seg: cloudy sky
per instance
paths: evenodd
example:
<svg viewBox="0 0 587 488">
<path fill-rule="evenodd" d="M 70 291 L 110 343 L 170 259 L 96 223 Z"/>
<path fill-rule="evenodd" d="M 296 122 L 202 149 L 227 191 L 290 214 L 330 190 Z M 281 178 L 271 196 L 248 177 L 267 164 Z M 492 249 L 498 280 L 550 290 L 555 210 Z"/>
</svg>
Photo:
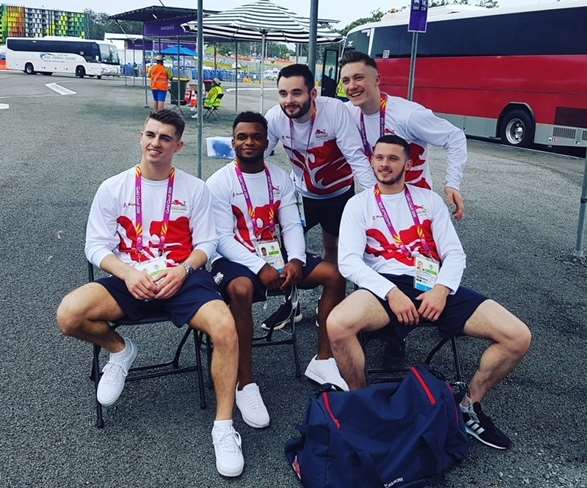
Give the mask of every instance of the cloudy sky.
<svg viewBox="0 0 587 488">
<path fill-rule="evenodd" d="M 30 7 L 42 7 L 50 9 L 60 9 L 74 11 L 81 11 L 87 8 L 97 11 L 112 14 L 147 6 L 160 4 L 159 0 L 85 0 L 81 1 L 61 0 L 4 0 L 3 3 L 19 5 Z M 370 12 L 379 8 L 386 10 L 392 7 L 399 7 L 409 4 L 409 0 L 361 0 L 361 10 L 340 7 L 349 4 L 340 0 L 319 0 L 319 16 L 323 18 L 337 19 L 341 21 L 340 27 L 345 25 L 360 17 L 368 16 Z M 310 0 L 274 0 L 275 2 L 296 12 L 301 15 L 309 16 Z M 232 8 L 247 2 L 247 0 L 203 0 L 204 9 L 221 10 Z M 552 3 L 556 0 L 500 0 L 500 6 L 527 4 L 543 4 Z M 162 0 L 163 4 L 167 6 L 196 8 L 198 0 Z"/>
</svg>

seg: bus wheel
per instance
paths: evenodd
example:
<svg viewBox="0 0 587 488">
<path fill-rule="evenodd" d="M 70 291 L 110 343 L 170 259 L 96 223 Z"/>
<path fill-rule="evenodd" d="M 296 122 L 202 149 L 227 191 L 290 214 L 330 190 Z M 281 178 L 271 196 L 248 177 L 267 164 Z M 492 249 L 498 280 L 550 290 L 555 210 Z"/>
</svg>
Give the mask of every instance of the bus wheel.
<svg viewBox="0 0 587 488">
<path fill-rule="evenodd" d="M 24 68 L 24 72 L 29 75 L 35 74 L 34 68 L 32 64 L 33 63 L 26 63 L 25 67 Z"/>
<path fill-rule="evenodd" d="M 533 142 L 534 134 L 534 123 L 531 117 L 527 111 L 520 109 L 514 109 L 507 112 L 503 117 L 500 127 L 500 138 L 503 143 L 514 146 L 527 147 Z"/>
<path fill-rule="evenodd" d="M 101 75 L 97 75 L 96 78 L 98 79 L 102 79 L 102 76 Z"/>
<path fill-rule="evenodd" d="M 82 78 L 84 78 L 85 74 L 85 70 L 83 66 L 77 66 L 76 69 L 75 73 L 77 77 Z"/>
</svg>

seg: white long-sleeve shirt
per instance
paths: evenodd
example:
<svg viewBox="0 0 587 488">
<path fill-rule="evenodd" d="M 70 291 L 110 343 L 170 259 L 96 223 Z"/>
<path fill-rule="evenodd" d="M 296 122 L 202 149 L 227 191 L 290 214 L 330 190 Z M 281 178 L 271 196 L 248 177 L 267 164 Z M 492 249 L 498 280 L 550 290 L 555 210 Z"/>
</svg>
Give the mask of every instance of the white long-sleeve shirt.
<svg viewBox="0 0 587 488">
<path fill-rule="evenodd" d="M 373 189 L 368 189 L 351 198 L 347 203 L 342 215 L 338 245 L 338 265 L 342 275 L 362 288 L 370 290 L 377 296 L 383 299 L 395 285 L 381 274 L 402 275 L 415 276 L 415 267 L 414 258 L 405 255 L 395 241 L 382 216 L 376 200 Z M 441 263 L 437 283 L 448 287 L 454 293 L 458 289 L 466 263 L 466 257 L 449 215 L 448 209 L 440 197 L 433 191 L 408 185 L 423 231 L 424 238 L 428 245 L 432 257 Z M 404 192 L 391 195 L 380 195 L 395 230 L 399 233 L 402 242 L 413 252 L 426 253 L 418 234 Z"/>
<path fill-rule="evenodd" d="M 235 170 L 234 160 L 211 175 L 206 183 L 214 198 L 214 218 L 219 234 L 219 242 L 217 252 L 212 261 L 222 256 L 247 267 L 257 274 L 265 264 L 264 260 L 256 254 L 255 244 L 257 240 L 242 189 Z M 298 259 L 305 264 L 305 243 L 302 224 L 296 202 L 294 186 L 286 171 L 276 166 L 266 163 L 270 173 L 273 187 L 273 208 L 271 208 L 267 180 L 265 171 L 257 173 L 242 173 L 249 193 L 258 227 L 262 227 L 261 240 L 276 240 L 276 234 L 270 230 L 271 215 L 277 216 L 277 223 L 280 227 L 282 239 L 287 253 L 288 260 Z"/>
<path fill-rule="evenodd" d="M 399 97 L 387 96 L 387 105 L 385 117 L 385 134 L 395 134 L 403 138 L 411 144 L 411 150 L 412 168 L 406 172 L 406 182 L 415 185 L 427 188 L 432 188 L 432 181 L 430 169 L 428 145 L 438 146 L 447 150 L 448 164 L 446 179 L 446 185 L 458 190 L 462 182 L 464 169 L 467 161 L 466 138 L 463 131 L 446 120 L 436 116 L 432 111 L 416 103 Z M 373 114 L 364 115 L 366 133 L 369 144 L 373 147 L 380 136 L 380 115 L 379 111 Z M 349 101 L 345 104 L 350 111 L 353 122 L 359 131 L 361 109 Z"/>
<path fill-rule="evenodd" d="M 290 121 L 278 104 L 267 112 L 269 146 L 266 154 L 270 154 L 280 140 L 293 166 L 292 173 L 297 190 L 305 197 L 316 199 L 327 199 L 343 194 L 353 186 L 353 175 L 357 178 L 360 185 L 366 188 L 371 187 L 376 181 L 370 164 L 362 149 L 361 139 L 354 126 L 349 113 L 340 100 L 320 96 L 316 100 L 316 115 L 313 127 L 311 121 L 301 123 L 292 118 L 294 143 L 291 142 Z M 308 164 L 305 163 L 307 153 Z"/>
<path fill-rule="evenodd" d="M 95 195 L 87 222 L 85 252 L 87 259 L 98 267 L 106 256 L 113 254 L 127 264 L 134 265 L 138 262 L 135 203 L 135 166 L 104 181 L 100 186 Z M 202 250 L 209 258 L 216 251 L 217 237 L 212 218 L 212 198 L 203 181 L 176 168 L 170 217 L 163 251 L 167 253 L 167 266 L 175 266 L 186 260 L 194 249 Z M 149 257 L 157 257 L 159 253 L 159 245 L 167 191 L 168 180 L 155 181 L 142 178 L 143 250 L 142 262 Z"/>
</svg>

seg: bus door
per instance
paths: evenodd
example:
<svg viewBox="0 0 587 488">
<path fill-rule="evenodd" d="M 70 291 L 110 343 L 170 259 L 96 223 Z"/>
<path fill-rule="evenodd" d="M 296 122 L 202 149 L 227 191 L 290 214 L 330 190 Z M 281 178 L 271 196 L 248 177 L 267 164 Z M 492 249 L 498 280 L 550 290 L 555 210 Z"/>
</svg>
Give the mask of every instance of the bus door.
<svg viewBox="0 0 587 488">
<path fill-rule="evenodd" d="M 329 48 L 324 50 L 323 59 L 321 85 L 321 96 L 336 97 L 337 87 L 337 82 L 338 64 L 339 54 L 338 49 L 333 49 Z"/>
</svg>

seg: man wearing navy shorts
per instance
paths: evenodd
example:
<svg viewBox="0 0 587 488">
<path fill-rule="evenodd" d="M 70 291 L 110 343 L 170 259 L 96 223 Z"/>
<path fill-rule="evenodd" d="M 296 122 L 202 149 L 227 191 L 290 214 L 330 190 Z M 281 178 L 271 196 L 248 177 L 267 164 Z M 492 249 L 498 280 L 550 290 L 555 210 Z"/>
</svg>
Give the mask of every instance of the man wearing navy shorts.
<svg viewBox="0 0 587 488">
<path fill-rule="evenodd" d="M 239 476 L 244 466 L 240 437 L 232 425 L 238 352 L 237 337 L 234 321 L 211 277 L 204 267 L 217 246 L 217 237 L 212 218 L 212 198 L 203 181 L 173 167 L 172 161 L 175 154 L 183 148 L 182 136 L 185 124 L 181 116 L 168 109 L 149 115 L 140 138 L 142 157 L 140 164 L 102 182 L 94 198 L 87 225 L 85 250 L 88 260 L 111 275 L 76 289 L 64 298 L 57 312 L 57 320 L 62 333 L 97 345 L 111 352 L 97 388 L 97 400 L 106 407 L 116 402 L 123 390 L 127 374 L 137 355 L 137 348 L 130 338 L 122 336 L 108 326 L 108 322 L 126 318 L 136 320 L 166 313 L 178 328 L 186 324 L 210 335 L 215 345 L 212 373 L 217 397 L 217 411 L 212 434 L 218 472 L 225 476 Z"/>
<path fill-rule="evenodd" d="M 405 184 L 405 173 L 410 167 L 408 142 L 396 135 L 384 135 L 377 140 L 371 160 L 377 181 L 377 185 L 350 199 L 342 215 L 339 243 L 339 268 L 343 276 L 356 284 L 360 289 L 351 294 L 332 311 L 327 320 L 327 328 L 335 358 L 351 390 L 366 386 L 364 353 L 357 338 L 358 332 L 378 330 L 390 324 L 403 337 L 421 322 L 433 322 L 443 334 L 472 336 L 487 339 L 493 342 L 482 356 L 479 367 L 460 406 L 468 433 L 486 445 L 499 449 L 511 448 L 511 441 L 482 411 L 480 403 L 488 391 L 504 379 L 519 363 L 529 348 L 531 335 L 527 326 L 502 306 L 472 290 L 459 286 L 465 266 L 465 254 L 451 221 L 448 209 L 440 197 L 431 190 Z"/>
<path fill-rule="evenodd" d="M 237 327 L 239 339 L 239 363 L 236 402 L 244 421 L 254 428 L 268 427 L 270 420 L 258 386 L 254 381 L 252 369 L 252 340 L 253 332 L 252 303 L 265 299 L 267 290 L 287 290 L 296 284 L 305 289 L 324 286 L 318 309 L 320 343 L 318 355 L 313 358 L 306 370 L 306 376 L 319 383 L 335 383 L 346 390 L 346 384 L 339 373 L 332 355 L 325 329 L 325 320 L 332 308 L 344 298 L 344 282 L 335 265 L 305 252 L 305 242 L 293 184 L 286 171 L 264 162 L 264 153 L 268 145 L 266 120 L 260 113 L 244 112 L 237 116 L 233 124 L 233 143 L 236 159 L 216 172 L 206 182 L 214 197 L 214 216 L 219 234 L 218 255 L 213 258 L 212 274 L 230 305 Z"/>
</svg>

